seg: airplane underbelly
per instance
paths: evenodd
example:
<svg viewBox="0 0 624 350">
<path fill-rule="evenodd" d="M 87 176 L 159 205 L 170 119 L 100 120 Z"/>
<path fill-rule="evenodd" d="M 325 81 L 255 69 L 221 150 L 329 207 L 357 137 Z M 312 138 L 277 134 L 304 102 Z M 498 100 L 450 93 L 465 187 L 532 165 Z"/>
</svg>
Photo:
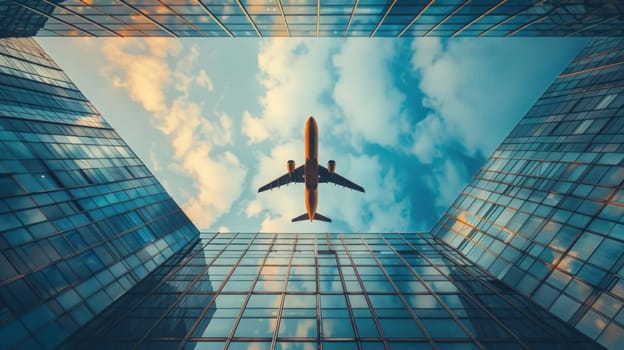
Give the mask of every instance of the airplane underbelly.
<svg viewBox="0 0 624 350">
<path fill-rule="evenodd" d="M 316 211 L 318 200 L 318 191 L 317 193 L 318 184 L 318 129 L 314 118 L 310 117 L 306 122 L 304 135 L 305 141 L 305 163 L 304 170 L 305 192 L 306 209 L 310 220 L 312 220 Z"/>
<path fill-rule="evenodd" d="M 306 206 L 306 210 L 310 219 L 312 219 L 313 218 L 317 208 L 318 200 L 318 194 L 317 190 L 307 190 L 307 188 L 305 192 Z"/>
<path fill-rule="evenodd" d="M 304 171 L 304 177 L 306 189 L 313 190 L 317 189 L 318 183 L 318 162 L 313 159 L 306 160 Z"/>
</svg>

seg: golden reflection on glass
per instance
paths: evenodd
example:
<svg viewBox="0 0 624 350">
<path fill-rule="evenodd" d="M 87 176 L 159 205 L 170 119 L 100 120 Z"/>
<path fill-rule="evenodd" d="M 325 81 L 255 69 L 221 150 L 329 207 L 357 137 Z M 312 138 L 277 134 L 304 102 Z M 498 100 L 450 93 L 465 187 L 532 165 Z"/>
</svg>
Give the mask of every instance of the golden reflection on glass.
<svg viewBox="0 0 624 350">
<path fill-rule="evenodd" d="M 283 350 L 315 350 L 317 349 L 317 345 L 315 343 L 305 342 L 281 342 L 277 344 L 276 349 Z"/>
<path fill-rule="evenodd" d="M 454 231 L 465 236 L 467 236 L 472 229 L 467 223 L 466 218 L 466 211 L 461 211 L 457 218 L 456 218 L 455 222 L 451 228 Z"/>
<path fill-rule="evenodd" d="M 556 267 L 560 269 L 569 273 L 574 273 L 573 266 L 571 265 L 575 263 L 575 262 L 574 258 L 578 257 L 576 252 L 571 250 L 566 254 L 565 258 L 561 259 Z"/>
<path fill-rule="evenodd" d="M 592 306 L 595 309 L 599 310 L 610 317 L 613 317 L 620 309 L 623 303 L 605 293 L 602 293 L 600 297 L 596 300 Z"/>
<path fill-rule="evenodd" d="M 259 344 L 257 343 L 250 343 L 247 348 L 247 350 L 259 350 L 261 349 Z"/>
<path fill-rule="evenodd" d="M 156 6 L 155 11 L 155 13 L 160 14 L 170 14 L 171 12 L 167 7 L 163 5 L 164 6 Z"/>
<path fill-rule="evenodd" d="M 501 227 L 501 230 L 507 233 L 507 237 L 505 238 L 504 243 L 507 244 L 511 241 L 514 236 L 518 233 L 506 227 Z"/>
<path fill-rule="evenodd" d="M 129 17 L 132 22 L 137 23 L 146 23 L 146 19 L 143 15 L 137 14 L 130 14 L 130 16 Z"/>
<path fill-rule="evenodd" d="M 78 118 L 75 122 L 77 125 L 88 126 L 95 126 L 104 127 L 105 125 L 104 121 L 103 120 L 100 116 L 96 115 L 85 115 L 87 116 L 82 116 Z"/>
</svg>

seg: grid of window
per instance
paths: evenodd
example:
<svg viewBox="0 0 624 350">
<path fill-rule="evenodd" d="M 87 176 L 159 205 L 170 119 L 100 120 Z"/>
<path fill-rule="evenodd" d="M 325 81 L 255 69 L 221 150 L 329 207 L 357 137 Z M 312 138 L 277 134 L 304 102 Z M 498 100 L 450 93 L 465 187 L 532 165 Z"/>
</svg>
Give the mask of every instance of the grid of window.
<svg viewBox="0 0 624 350">
<path fill-rule="evenodd" d="M 1 39 L 0 44 L 0 301 L 0 348 L 52 348 L 108 306 L 174 253 L 197 237 L 198 232 L 149 171 L 65 75 L 32 39 Z"/>
<path fill-rule="evenodd" d="M 223 234 L 201 233 L 201 240 L 190 251 L 179 254 L 156 269 L 152 274 L 64 344 L 65 348 L 206 349 L 475 349 L 491 348 L 518 349 L 524 348 L 543 349 L 570 347 L 601 348 L 579 332 L 566 325 L 517 293 L 496 283 L 485 272 L 427 234 L 292 234 L 244 233 Z"/>
<path fill-rule="evenodd" d="M 0 47 L 0 348 L 55 348 L 74 334 L 64 347 L 278 349 L 429 349 L 599 347 L 593 340 L 612 349 L 624 342 L 624 39 L 612 38 L 624 35 L 623 7 L 616 1 L 441 0 L 437 1 L 366 0 L 344 1 L 75 0 L 0 0 L 0 36 L 335 36 L 611 36 L 588 46 L 551 86 L 488 161 L 434 229 L 432 234 L 204 234 L 196 245 L 198 232 L 154 177 L 60 69 L 33 40 L 2 39 Z"/>
<path fill-rule="evenodd" d="M 75 0 L 53 1 L 27 0 L 8 0 L 0 3 L 0 24 L 0 36 L 29 36 L 35 34 L 43 36 L 185 36 L 208 37 L 228 36 L 233 37 L 266 36 L 377 36 L 381 37 L 418 36 L 564 36 L 572 35 L 593 36 L 624 36 L 624 8 L 616 1 L 584 1 L 562 0 L 545 1 L 507 0 L 442 0 L 400 1 L 380 0 L 324 1 L 312 0 L 228 0 Z"/>
<path fill-rule="evenodd" d="M 506 283 L 607 347 L 614 348 L 624 343 L 624 212 L 624 64 L 624 41 L 620 39 L 599 39 L 589 45 L 558 78 L 516 127 L 466 188 L 434 229 L 433 233 Z"/>
</svg>

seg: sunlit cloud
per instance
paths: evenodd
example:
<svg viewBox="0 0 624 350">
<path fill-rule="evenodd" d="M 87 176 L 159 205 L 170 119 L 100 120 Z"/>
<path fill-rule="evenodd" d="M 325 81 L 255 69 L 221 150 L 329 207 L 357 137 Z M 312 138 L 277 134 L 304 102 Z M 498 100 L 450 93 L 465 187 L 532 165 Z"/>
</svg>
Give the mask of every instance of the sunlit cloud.
<svg viewBox="0 0 624 350">
<path fill-rule="evenodd" d="M 206 227 L 212 224 L 216 218 L 228 212 L 232 204 L 241 194 L 241 184 L 244 180 L 246 169 L 239 161 L 235 155 L 227 151 L 217 156 L 210 156 L 209 147 L 199 145 L 191 150 L 184 156 L 183 165 L 185 171 L 196 181 L 195 186 L 197 193 L 186 202 L 183 208 L 196 224 L 201 227 Z"/>
<path fill-rule="evenodd" d="M 103 70 L 109 77 L 115 87 L 123 88 L 127 90 L 132 100 L 140 103 L 145 110 L 154 113 L 165 113 L 167 109 L 164 88 L 171 80 L 172 73 L 167 64 L 165 56 L 178 53 L 181 49 L 180 42 L 159 38 L 155 40 L 124 40 L 110 39 L 104 42 L 102 50 L 111 64 Z"/>
<path fill-rule="evenodd" d="M 259 118 L 253 117 L 249 111 L 245 111 L 243 114 L 242 124 L 242 128 L 243 132 L 248 138 L 248 143 L 252 144 L 257 143 L 269 139 L 269 131 L 265 128 L 263 120 Z"/>
<path fill-rule="evenodd" d="M 250 218 L 257 217 L 259 216 L 263 208 L 261 203 L 256 200 L 254 200 L 249 202 L 245 210 L 245 212 L 246 216 Z"/>
<path fill-rule="evenodd" d="M 149 158 L 152 170 L 157 172 L 161 170 L 162 169 L 161 164 L 161 160 L 156 150 L 156 146 L 157 145 L 153 144 L 151 146 Z"/>
<path fill-rule="evenodd" d="M 214 86 L 212 81 L 205 70 L 201 69 L 195 79 L 196 84 L 201 87 L 204 87 L 208 89 L 208 91 L 212 91 L 214 90 Z"/>
<path fill-rule="evenodd" d="M 258 55 L 259 82 L 264 91 L 259 100 L 261 107 L 261 114 L 255 119 L 249 114 L 245 119 L 248 126 L 243 130 L 252 142 L 258 142 L 267 139 L 271 134 L 271 139 L 290 137 L 294 134 L 298 134 L 307 115 L 324 116 L 329 115 L 329 110 L 326 105 L 320 102 L 323 94 L 329 90 L 332 80 L 330 73 L 327 67 L 330 52 L 335 45 L 335 41 L 312 41 L 303 39 L 283 40 L 272 39 L 261 42 Z M 261 126 L 261 132 L 255 130 L 257 126 Z"/>
<path fill-rule="evenodd" d="M 174 153 L 174 163 L 167 165 L 169 169 L 180 172 L 192 179 L 195 191 L 182 206 L 189 217 L 200 227 L 207 227 L 213 224 L 218 217 L 228 212 L 232 204 L 241 194 L 240 183 L 244 180 L 247 170 L 234 153 L 226 150 L 213 151 L 213 147 L 223 147 L 232 143 L 232 119 L 225 113 L 205 113 L 201 104 L 191 98 L 189 92 L 196 86 L 213 89 L 212 83 L 205 70 L 199 68 L 199 50 L 195 45 L 184 51 L 179 41 L 163 39 L 139 40 L 130 40 L 108 39 L 103 46 L 103 52 L 108 60 L 108 65 L 104 71 L 116 87 L 126 89 L 132 100 L 140 104 L 152 117 L 153 125 L 168 137 Z M 170 93 L 172 87 L 178 94 Z"/>
</svg>

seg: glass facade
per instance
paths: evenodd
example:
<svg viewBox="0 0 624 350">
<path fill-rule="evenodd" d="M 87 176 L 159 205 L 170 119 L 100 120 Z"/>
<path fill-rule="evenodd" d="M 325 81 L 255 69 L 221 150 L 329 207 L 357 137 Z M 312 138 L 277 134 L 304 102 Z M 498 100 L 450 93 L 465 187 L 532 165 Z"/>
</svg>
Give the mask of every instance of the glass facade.
<svg viewBox="0 0 624 350">
<path fill-rule="evenodd" d="M 32 39 L 1 39 L 0 47 L 0 349 L 13 348 L 35 349 L 52 348 L 103 310 L 186 244 L 197 239 L 198 231 L 145 166 L 61 70 Z"/>
<path fill-rule="evenodd" d="M 384 36 L 609 36 L 594 40 L 554 82 L 495 152 L 430 233 L 294 234 L 200 234 L 151 173 L 64 73 L 32 39 L 0 39 L 0 349 L 94 348 L 173 349 L 566 349 L 619 348 L 624 342 L 624 38 L 624 7 L 620 1 L 553 0 L 549 1 L 500 0 L 382 1 L 331 1 L 83 0 L 0 0 L 0 37 L 61 36 Z"/>
<path fill-rule="evenodd" d="M 188 252 L 178 254 L 155 270 L 152 274 L 64 344 L 64 349 L 326 349 L 595 349 L 602 347 L 518 293 L 492 279 L 490 275 L 428 234 L 412 233 L 331 234 L 201 233 L 201 240 Z"/>
<path fill-rule="evenodd" d="M 624 40 L 610 38 L 593 41 L 555 81 L 494 153 L 433 230 L 433 234 L 510 286 L 605 346 L 615 349 L 624 345 L 624 209 Z"/>
<path fill-rule="evenodd" d="M 582 0 L 482 0 L 478 1 L 462 0 L 418 0 L 360 0 L 342 1 L 294 0 L 159 0 L 45 0 L 1 0 L 0 5 L 0 37 L 40 35 L 45 36 L 129 36 L 218 37 L 261 37 L 284 36 L 300 37 L 333 36 L 393 37 L 402 36 L 619 36 L 624 36 L 624 7 L 619 0 L 586 1 Z"/>
</svg>

